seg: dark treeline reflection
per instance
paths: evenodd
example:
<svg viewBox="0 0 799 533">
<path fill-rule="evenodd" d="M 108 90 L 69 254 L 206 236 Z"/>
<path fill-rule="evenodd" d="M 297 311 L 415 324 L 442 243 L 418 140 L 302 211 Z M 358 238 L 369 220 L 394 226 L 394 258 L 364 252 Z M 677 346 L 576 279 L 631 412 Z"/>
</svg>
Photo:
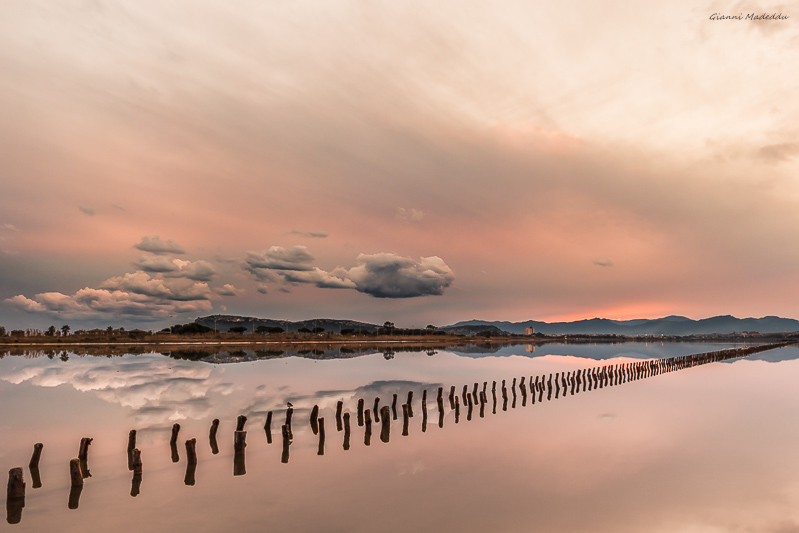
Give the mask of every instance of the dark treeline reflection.
<svg viewBox="0 0 799 533">
<path fill-rule="evenodd" d="M 413 389 L 394 392 L 384 386 L 390 382 L 384 382 L 376 387 L 363 387 L 360 392 L 378 392 L 382 395 L 358 399 L 354 409 L 357 414 L 358 439 L 367 447 L 372 445 L 373 424 L 379 424 L 379 441 L 385 444 L 409 436 L 417 426 L 422 434 L 427 432 L 429 409 L 435 409 L 437 426 L 443 430 L 446 412 L 453 413 L 453 424 L 469 422 L 487 416 L 500 414 L 510 409 L 530 408 L 543 403 L 562 399 L 701 365 L 742 357 L 791 344 L 785 343 L 724 350 L 669 358 L 605 365 L 546 375 L 518 376 L 505 379 L 469 383 L 460 387 L 439 385 L 429 391 L 434 398 L 428 398 L 428 387 L 423 388 L 415 401 Z M 324 418 L 320 417 L 318 406 L 295 417 L 293 405 L 288 404 L 283 425 L 279 422 L 282 451 L 280 462 L 290 463 L 290 452 L 294 439 L 292 425 L 308 424 L 317 440 L 317 455 L 324 456 L 327 444 L 339 442 L 345 452 L 350 450 L 353 430 L 350 413 L 345 411 L 343 401 L 338 401 L 336 408 L 335 434 L 326 435 Z M 68 498 L 68 509 L 77 509 L 86 478 L 90 477 L 87 460 L 88 448 L 92 438 L 83 438 L 80 444 L 79 458 L 71 461 L 73 481 Z M 25 486 L 21 467 L 9 471 L 7 502 L 7 521 L 11 524 L 20 523 L 25 500 Z M 247 416 L 239 415 L 234 432 L 233 476 L 246 475 Z M 135 498 L 141 493 L 143 468 L 140 451 L 136 447 L 136 430 L 130 430 L 128 442 L 128 468 L 133 471 L 130 495 Z M 203 467 L 197 460 L 195 437 L 185 441 L 186 459 L 184 483 L 192 487 L 196 482 L 196 470 Z M 34 489 L 42 486 L 37 463 L 43 445 L 37 443 L 29 467 Z M 181 459 L 178 449 L 180 425 L 174 423 L 169 444 L 173 462 L 178 463 Z M 269 411 L 265 417 L 263 438 L 258 431 L 254 434 L 272 444 L 273 411 Z M 207 444 L 214 454 L 219 453 L 216 441 L 219 419 L 211 421 Z M 403 401 L 399 408 L 401 420 L 398 416 L 397 402 L 400 397 Z M 420 410 L 414 412 L 414 401 Z M 466 412 L 464 422 L 461 410 Z"/>
</svg>

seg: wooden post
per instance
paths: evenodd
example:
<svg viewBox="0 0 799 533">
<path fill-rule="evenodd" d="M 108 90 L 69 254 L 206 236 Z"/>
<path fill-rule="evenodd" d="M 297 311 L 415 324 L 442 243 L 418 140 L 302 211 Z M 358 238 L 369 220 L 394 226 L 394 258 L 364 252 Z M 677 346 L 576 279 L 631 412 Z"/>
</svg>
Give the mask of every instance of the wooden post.
<svg viewBox="0 0 799 533">
<path fill-rule="evenodd" d="M 289 460 L 289 454 L 290 438 L 288 426 L 284 424 L 281 429 L 283 440 L 283 450 L 282 452 L 281 463 L 287 464 Z"/>
<path fill-rule="evenodd" d="M 191 464 L 192 463 L 197 463 L 196 446 L 196 438 L 189 439 L 185 442 L 187 458 L 187 462 Z"/>
<path fill-rule="evenodd" d="M 291 423 L 292 419 L 293 412 L 293 408 L 292 407 L 288 407 L 286 413 L 286 420 L 285 425 L 287 426 L 288 434 L 290 439 L 293 439 L 293 435 Z"/>
<path fill-rule="evenodd" d="M 398 417 L 397 412 L 397 398 L 398 400 L 397 394 L 393 394 L 392 400 L 391 415 L 392 416 L 395 421 Z M 381 418 L 382 420 L 382 417 L 383 411 L 381 407 L 381 413 L 380 411 Z"/>
<path fill-rule="evenodd" d="M 485 405 L 487 402 L 486 391 L 481 391 L 480 394 L 480 418 L 484 418 L 485 412 Z"/>
<path fill-rule="evenodd" d="M 23 477 L 23 469 L 20 467 L 10 468 L 7 492 L 7 522 L 10 524 L 17 524 L 21 522 L 22 513 L 25 503 L 25 485 Z"/>
<path fill-rule="evenodd" d="M 68 502 L 68 509 L 74 510 L 78 509 L 79 505 L 79 500 L 82 492 L 83 486 L 72 486 L 70 490 Z"/>
<path fill-rule="evenodd" d="M 472 417 L 473 405 L 472 397 L 471 395 L 467 395 L 468 403 L 467 417 L 467 421 L 471 421 Z"/>
<path fill-rule="evenodd" d="M 29 464 L 29 468 L 34 469 L 32 468 L 37 468 L 40 460 L 43 444 L 41 443 L 35 443 L 34 448 Z"/>
<path fill-rule="evenodd" d="M 16 467 L 9 470 L 9 475 L 7 489 L 7 499 L 24 499 L 25 495 L 25 485 L 22 467 Z"/>
<path fill-rule="evenodd" d="M 336 411 L 336 415 L 337 431 L 342 431 L 342 415 L 343 401 L 339 401 L 337 402 Z"/>
<path fill-rule="evenodd" d="M 413 391 L 409 391 L 408 393 L 407 400 L 406 404 L 408 405 L 408 409 L 409 417 L 413 417 L 412 403 L 413 399 Z"/>
<path fill-rule="evenodd" d="M 364 399 L 362 398 L 358 400 L 357 407 L 357 419 L 358 425 L 359 427 L 363 426 L 364 422 L 363 416 L 364 406 Z"/>
<path fill-rule="evenodd" d="M 244 415 L 239 415 L 237 418 L 237 422 L 236 431 L 244 431 L 245 426 L 247 419 L 248 418 Z"/>
<path fill-rule="evenodd" d="M 449 396 L 450 408 L 454 410 L 454 405 L 455 389 L 456 389 L 454 385 L 452 387 L 451 385 Z"/>
<path fill-rule="evenodd" d="M 88 457 L 88 450 L 89 446 L 94 439 L 85 437 L 81 439 L 78 457 L 80 459 L 86 461 Z"/>
<path fill-rule="evenodd" d="M 379 422 L 379 406 L 380 398 L 376 397 L 374 401 L 373 409 L 375 422 Z"/>
<path fill-rule="evenodd" d="M 437 404 L 439 416 L 439 428 L 443 428 L 444 412 L 443 396 L 439 396 L 437 399 Z"/>
<path fill-rule="evenodd" d="M 455 423 L 457 424 L 459 421 L 459 412 L 460 410 L 459 399 L 456 395 L 455 400 Z"/>
<path fill-rule="evenodd" d="M 137 448 L 132 449 L 132 469 L 135 474 L 142 474 L 143 467 L 141 457 L 141 451 Z"/>
<path fill-rule="evenodd" d="M 270 444 L 272 443 L 271 425 L 272 419 L 272 411 L 268 411 L 264 427 L 267 439 L 267 443 Z"/>
<path fill-rule="evenodd" d="M 442 401 L 443 401 L 443 385 L 442 387 L 438 387 L 437 396 L 437 402 Z"/>
<path fill-rule="evenodd" d="M 461 394 L 463 406 L 464 405 L 465 407 L 467 404 L 468 386 L 464 385 L 462 391 L 462 396 Z"/>
<path fill-rule="evenodd" d="M 171 435 L 170 444 L 175 444 L 177 443 L 178 435 L 180 428 L 180 424 L 176 423 L 172 425 L 172 431 Z"/>
<path fill-rule="evenodd" d="M 186 472 L 184 478 L 184 484 L 187 486 L 194 486 L 196 481 L 195 480 L 196 470 L 197 464 L 195 463 L 187 462 Z"/>
<path fill-rule="evenodd" d="M 131 485 L 131 490 L 130 495 L 133 497 L 139 496 L 140 492 L 142 480 L 142 474 L 134 472 Z"/>
<path fill-rule="evenodd" d="M 318 450 L 318 455 L 324 455 L 325 433 L 324 418 L 318 418 L 318 433 L 319 437 Z"/>
<path fill-rule="evenodd" d="M 246 446 L 246 437 L 247 431 L 234 431 L 234 453 L 243 453 Z"/>
<path fill-rule="evenodd" d="M 350 414 L 345 412 L 344 417 L 344 436 L 343 449 L 346 451 L 350 449 Z"/>
<path fill-rule="evenodd" d="M 428 411 L 427 413 L 426 398 L 426 389 L 423 394 L 422 403 L 422 432 L 426 432 L 427 421 Z"/>
<path fill-rule="evenodd" d="M 390 424 L 391 420 L 390 418 L 391 414 L 388 406 L 381 407 L 381 425 L 382 423 L 380 439 L 383 443 L 388 443 L 390 438 Z M 394 395 L 394 399 L 396 400 L 396 395 Z"/>
<path fill-rule="evenodd" d="M 137 433 L 135 429 L 133 429 L 129 431 L 129 438 L 127 447 L 127 451 L 130 452 L 136 447 L 136 437 Z"/>
<path fill-rule="evenodd" d="M 314 405 L 311 412 L 310 417 L 310 425 L 313 433 L 316 435 L 318 434 L 318 414 L 319 410 L 318 405 Z"/>
<path fill-rule="evenodd" d="M 80 460 L 79 458 L 71 459 L 69 464 L 71 484 L 72 487 L 82 487 L 84 483 L 82 471 L 81 472 Z"/>
<path fill-rule="evenodd" d="M 234 469 L 233 476 L 242 476 L 246 474 L 246 457 L 244 453 L 234 453 Z M 287 448 L 284 451 L 286 455 L 286 462 L 288 461 Z"/>
<path fill-rule="evenodd" d="M 217 440 L 216 436 L 217 434 L 219 423 L 219 419 L 214 419 L 212 422 L 209 433 L 209 441 L 212 452 L 215 456 L 219 452 Z"/>
<path fill-rule="evenodd" d="M 403 412 L 403 425 L 402 436 L 408 436 L 409 414 L 409 408 L 408 404 L 403 404 L 402 408 Z"/>
<path fill-rule="evenodd" d="M 365 412 L 365 431 L 364 442 L 365 446 L 369 446 L 371 441 L 372 423 L 371 415 L 368 409 Z"/>
</svg>

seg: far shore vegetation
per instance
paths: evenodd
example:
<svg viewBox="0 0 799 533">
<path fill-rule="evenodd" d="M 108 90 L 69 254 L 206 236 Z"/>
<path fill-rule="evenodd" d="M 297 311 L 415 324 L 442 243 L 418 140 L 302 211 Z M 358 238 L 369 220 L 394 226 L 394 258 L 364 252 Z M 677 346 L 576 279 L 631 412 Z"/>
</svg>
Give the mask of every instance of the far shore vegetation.
<svg viewBox="0 0 799 533">
<path fill-rule="evenodd" d="M 66 345 L 117 344 L 221 344 L 257 344 L 354 343 L 413 342 L 434 344 L 468 342 L 525 343 L 538 344 L 556 342 L 628 342 L 632 341 L 655 342 L 713 341 L 724 342 L 768 342 L 792 340 L 799 340 L 799 332 L 773 333 L 759 333 L 755 332 L 711 334 L 683 336 L 643 335 L 629 336 L 610 334 L 538 334 L 526 335 L 476 329 L 467 335 L 448 332 L 429 325 L 425 328 L 397 328 L 390 322 L 375 330 L 348 328 L 328 332 L 321 328 L 301 328 L 297 331 L 287 332 L 280 327 L 258 326 L 253 330 L 244 326 L 234 326 L 225 331 L 219 331 L 195 322 L 185 324 L 179 324 L 157 331 L 108 326 L 104 329 L 83 329 L 73 330 L 69 325 L 51 326 L 45 330 L 31 328 L 10 330 L 0 325 L 0 345 L 62 344 Z"/>
</svg>

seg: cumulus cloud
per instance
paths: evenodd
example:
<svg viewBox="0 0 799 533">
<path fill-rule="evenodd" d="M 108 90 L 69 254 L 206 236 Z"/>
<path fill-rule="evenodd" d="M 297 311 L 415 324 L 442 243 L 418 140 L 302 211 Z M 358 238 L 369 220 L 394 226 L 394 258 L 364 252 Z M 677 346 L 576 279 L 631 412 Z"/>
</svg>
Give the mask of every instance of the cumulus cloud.
<svg viewBox="0 0 799 533">
<path fill-rule="evenodd" d="M 242 267 L 246 271 L 252 273 L 259 282 L 276 281 L 275 271 L 283 272 L 288 271 L 312 271 L 314 258 L 304 246 L 298 245 L 288 249 L 274 245 L 268 250 L 260 253 L 248 252 Z"/>
<path fill-rule="evenodd" d="M 172 240 L 162 241 L 158 235 L 152 236 L 144 236 L 141 241 L 133 246 L 136 248 L 143 251 L 158 254 L 182 254 L 186 253 L 183 248 Z"/>
<path fill-rule="evenodd" d="M 266 293 L 267 282 L 284 281 L 290 284 L 311 284 L 320 288 L 352 289 L 379 298 L 406 298 L 430 295 L 440 295 L 454 280 L 453 272 L 440 257 L 424 257 L 419 261 L 389 253 L 361 254 L 356 259 L 357 265 L 349 270 L 339 266 L 329 272 L 311 264 L 314 258 L 303 246 L 288 250 L 278 247 L 274 247 L 264 254 L 249 254 L 242 267 L 253 274 L 259 283 L 258 292 Z"/>
<path fill-rule="evenodd" d="M 436 256 L 421 258 L 420 262 L 390 253 L 380 253 L 371 255 L 360 254 L 357 259 L 358 265 L 348 271 L 348 276 L 355 284 L 358 291 L 380 298 L 405 298 L 429 295 L 440 295 L 455 280 L 451 270 L 442 259 Z"/>
<path fill-rule="evenodd" d="M 406 221 L 417 222 L 421 221 L 424 217 L 424 213 L 420 210 L 414 209 L 407 209 L 399 207 L 396 212 L 396 218 L 400 220 Z"/>
<path fill-rule="evenodd" d="M 594 259 L 592 264 L 602 267 L 608 267 L 613 266 L 613 262 L 610 258 L 607 258 L 603 259 Z"/>
<path fill-rule="evenodd" d="M 184 277 L 196 281 L 210 281 L 220 272 L 210 263 L 203 260 L 193 261 L 195 262 L 179 260 L 174 258 L 173 263 L 177 269 L 166 274 L 168 276 Z"/>
<path fill-rule="evenodd" d="M 244 293 L 243 289 L 238 289 L 234 286 L 230 284 L 226 284 L 213 290 L 215 293 L 221 296 L 236 296 Z"/>
<path fill-rule="evenodd" d="M 11 305 L 23 310 L 34 313 L 59 313 L 65 316 L 86 318 L 109 314 L 113 314 L 146 318 L 163 318 L 179 313 L 211 311 L 212 307 L 210 300 L 215 295 L 207 284 L 183 278 L 173 279 L 154 278 L 145 272 L 139 271 L 108 279 L 95 288 L 87 287 L 78 291 L 73 295 L 68 295 L 58 292 L 48 292 L 36 294 L 34 299 L 19 295 L 6 299 Z"/>
<path fill-rule="evenodd" d="M 301 232 L 303 231 L 294 230 L 289 233 L 291 235 L 296 235 L 304 237 L 313 238 L 328 238 L 328 232 L 319 231 Z"/>
<path fill-rule="evenodd" d="M 96 213 L 95 209 L 92 208 L 87 206 L 79 206 L 80 211 L 89 216 L 94 216 Z"/>
<path fill-rule="evenodd" d="M 121 358 L 110 364 L 99 363 L 96 359 L 70 361 L 70 365 L 61 365 L 46 367 L 24 368 L 9 373 L 1 378 L 9 383 L 18 384 L 25 382 L 41 387 L 69 386 L 80 392 L 94 394 L 100 399 L 132 410 L 140 427 L 157 427 L 167 425 L 177 420 L 208 418 L 213 403 L 209 398 L 214 394 L 224 394 L 225 387 L 214 377 L 212 368 L 157 356 L 139 356 L 134 359 Z"/>
</svg>

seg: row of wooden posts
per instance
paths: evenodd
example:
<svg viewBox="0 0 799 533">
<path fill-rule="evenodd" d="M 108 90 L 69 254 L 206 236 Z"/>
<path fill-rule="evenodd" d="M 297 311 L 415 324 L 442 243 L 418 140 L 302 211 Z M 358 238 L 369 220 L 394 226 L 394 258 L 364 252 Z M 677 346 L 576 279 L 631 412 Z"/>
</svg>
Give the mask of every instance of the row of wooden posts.
<svg viewBox="0 0 799 533">
<path fill-rule="evenodd" d="M 562 396 L 576 394 L 722 360 L 741 357 L 794 343 L 783 343 L 724 350 L 657 360 L 614 364 L 562 373 L 528 377 L 531 403 L 542 402 L 545 392 L 548 400 Z M 373 417 L 375 423 L 380 423 L 380 441 L 389 443 L 391 421 L 398 418 L 397 403 L 399 395 L 393 394 L 391 405 L 380 406 L 380 398 L 375 398 L 372 409 L 366 408 L 363 397 L 357 401 L 357 425 L 365 426 L 364 443 L 368 447 L 371 442 Z M 455 422 L 459 423 L 461 400 L 467 409 L 467 420 L 471 420 L 474 406 L 479 405 L 481 418 L 485 416 L 488 381 L 480 386 L 475 382 L 470 393 L 468 385 L 464 385 L 460 395 L 456 394 L 456 386 L 450 386 L 448 400 Z M 91 476 L 88 466 L 88 449 L 93 439 L 86 437 L 81 440 L 77 458 L 70 460 L 69 466 L 71 487 L 68 504 L 69 509 L 77 509 L 85 479 Z M 7 493 L 7 521 L 12 524 L 20 522 L 25 496 L 25 486 L 22 467 L 10 469 Z M 129 470 L 133 472 L 131 496 L 137 496 L 140 491 L 143 470 L 141 452 L 136 446 L 136 429 L 129 431 L 127 450 Z M 246 415 L 239 415 L 234 433 L 234 476 L 245 475 Z M 194 485 L 197 462 L 196 437 L 185 441 L 187 469 L 184 481 L 186 485 Z M 325 419 L 319 416 L 319 406 L 314 404 L 309 422 L 314 435 L 318 435 L 318 455 L 324 455 L 325 443 Z M 350 412 L 343 413 L 343 401 L 337 401 L 335 414 L 337 431 L 344 431 L 343 450 L 350 450 Z M 293 440 L 292 423 L 293 407 L 289 405 L 281 432 L 283 442 L 282 463 L 289 463 L 289 446 Z M 43 443 L 36 443 L 29 465 L 34 490 L 42 487 L 38 467 L 43 447 Z M 512 402 L 511 408 L 515 408 L 517 401 L 517 382 L 522 396 L 522 406 L 527 406 L 528 390 L 526 377 L 513 378 L 511 386 Z M 409 420 L 413 415 L 413 391 L 409 391 L 406 402 L 401 405 L 403 419 L 402 436 L 409 435 Z M 180 425 L 176 423 L 172 428 L 170 443 L 173 462 L 180 462 L 177 447 Z M 217 433 L 220 420 L 214 419 L 211 424 L 209 437 L 212 454 L 218 454 Z M 438 426 L 443 429 L 444 413 L 444 387 L 438 387 L 436 400 L 439 414 Z M 422 412 L 422 433 L 427 429 L 427 390 L 423 390 L 421 402 Z M 268 411 L 264 427 L 268 445 L 272 443 L 272 411 Z M 507 411 L 509 398 L 506 380 L 501 380 L 502 411 Z M 493 381 L 491 391 L 493 402 L 493 414 L 497 414 L 497 382 Z"/>
</svg>

